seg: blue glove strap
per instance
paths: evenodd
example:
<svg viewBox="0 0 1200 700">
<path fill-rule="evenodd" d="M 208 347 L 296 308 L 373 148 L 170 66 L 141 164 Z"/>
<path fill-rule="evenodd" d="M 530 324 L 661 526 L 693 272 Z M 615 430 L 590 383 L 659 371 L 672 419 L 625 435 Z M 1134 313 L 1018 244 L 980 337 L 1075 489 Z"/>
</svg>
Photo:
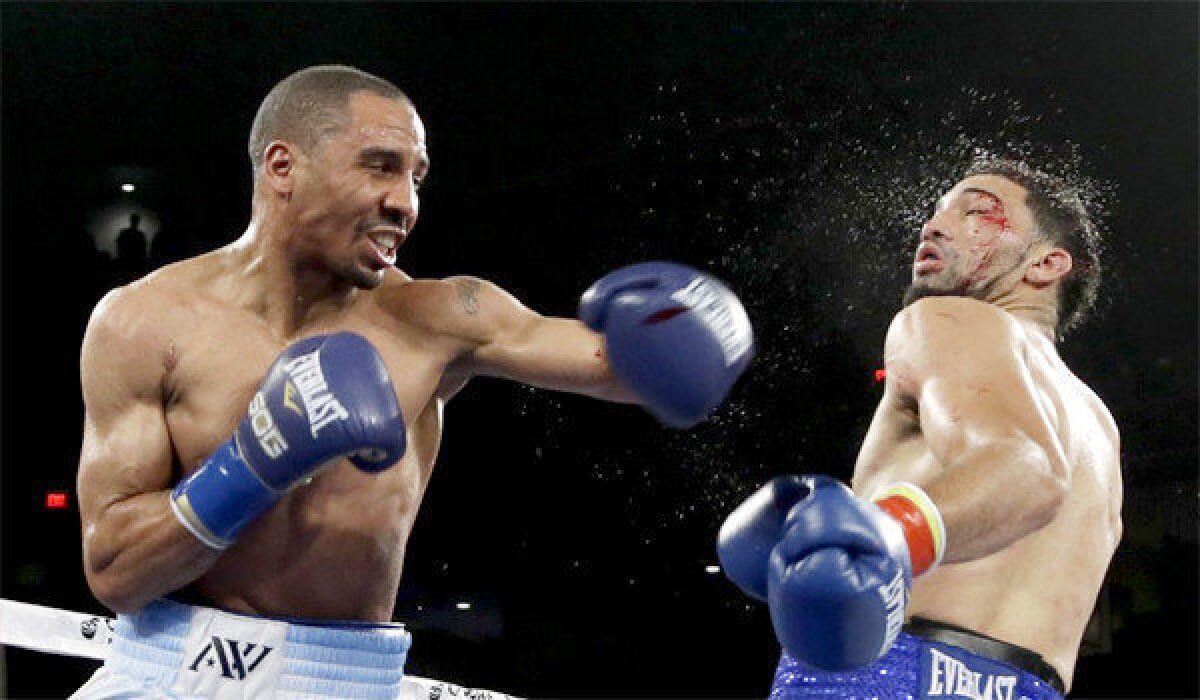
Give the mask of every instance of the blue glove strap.
<svg viewBox="0 0 1200 700">
<path fill-rule="evenodd" d="M 175 515 L 190 532 L 207 545 L 216 549 L 225 549 L 233 542 L 244 527 L 277 502 L 282 494 L 268 487 L 255 473 L 241 456 L 233 437 L 224 444 L 198 469 L 174 489 L 171 498 L 171 506 Z"/>
</svg>

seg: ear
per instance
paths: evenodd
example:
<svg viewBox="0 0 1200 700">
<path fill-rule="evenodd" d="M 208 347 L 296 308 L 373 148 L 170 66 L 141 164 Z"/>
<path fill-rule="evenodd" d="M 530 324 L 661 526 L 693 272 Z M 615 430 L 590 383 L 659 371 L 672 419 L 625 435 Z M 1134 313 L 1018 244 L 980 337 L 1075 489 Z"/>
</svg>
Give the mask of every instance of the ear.
<svg viewBox="0 0 1200 700">
<path fill-rule="evenodd" d="M 265 179 L 273 191 L 285 196 L 290 196 L 294 187 L 294 176 L 297 163 L 296 154 L 292 145 L 283 141 L 272 141 L 265 150 L 263 167 Z"/>
<path fill-rule="evenodd" d="M 1025 280 L 1036 288 L 1043 288 L 1053 283 L 1068 274 L 1072 268 L 1073 262 L 1070 253 L 1061 248 L 1054 247 L 1043 250 L 1026 271 Z"/>
</svg>

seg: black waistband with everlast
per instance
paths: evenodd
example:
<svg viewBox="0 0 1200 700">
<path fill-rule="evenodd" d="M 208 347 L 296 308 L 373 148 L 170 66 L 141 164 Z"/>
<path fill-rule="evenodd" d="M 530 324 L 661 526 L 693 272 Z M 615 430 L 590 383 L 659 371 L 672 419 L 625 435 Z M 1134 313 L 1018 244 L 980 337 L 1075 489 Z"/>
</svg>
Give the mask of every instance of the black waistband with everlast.
<svg viewBox="0 0 1200 700">
<path fill-rule="evenodd" d="M 929 641 L 951 645 L 981 656 L 1005 663 L 1039 677 L 1060 693 L 1065 695 L 1065 685 L 1056 670 L 1039 654 L 1030 650 L 995 639 L 961 627 L 920 617 L 915 617 L 904 627 L 904 631 L 913 636 Z"/>
</svg>

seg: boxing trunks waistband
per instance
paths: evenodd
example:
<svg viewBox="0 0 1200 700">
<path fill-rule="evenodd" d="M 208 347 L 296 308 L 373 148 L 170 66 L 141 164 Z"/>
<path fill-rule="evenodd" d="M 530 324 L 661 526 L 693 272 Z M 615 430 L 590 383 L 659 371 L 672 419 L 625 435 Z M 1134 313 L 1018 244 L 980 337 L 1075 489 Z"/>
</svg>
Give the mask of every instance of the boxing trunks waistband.
<svg viewBox="0 0 1200 700">
<path fill-rule="evenodd" d="M 954 646 L 978 655 L 1004 663 L 1033 675 L 1043 680 L 1060 694 L 1065 694 L 1065 685 L 1056 670 L 1046 662 L 1041 655 L 1033 651 L 995 639 L 961 627 L 925 618 L 914 617 L 903 628 L 906 633 L 925 640 Z"/>
<path fill-rule="evenodd" d="M 278 697 L 395 698 L 400 693 L 411 635 L 397 623 L 334 622 L 262 618 L 159 599 L 134 614 L 122 614 L 117 617 L 110 651 L 103 670 L 139 681 L 144 687 L 161 689 L 175 697 L 238 698 Z"/>
</svg>

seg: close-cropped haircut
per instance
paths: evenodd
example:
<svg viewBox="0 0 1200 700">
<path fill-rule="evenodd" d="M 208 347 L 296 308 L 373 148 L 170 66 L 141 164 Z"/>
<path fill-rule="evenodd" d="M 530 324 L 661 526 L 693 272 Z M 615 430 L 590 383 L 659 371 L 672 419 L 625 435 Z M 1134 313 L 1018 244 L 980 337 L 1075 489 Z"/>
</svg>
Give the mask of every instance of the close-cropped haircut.
<svg viewBox="0 0 1200 700">
<path fill-rule="evenodd" d="M 349 66 L 339 65 L 320 65 L 303 69 L 288 76 L 274 86 L 261 103 L 253 122 L 248 142 L 248 152 L 252 165 L 256 170 L 263 162 L 267 146 L 274 140 L 283 140 L 297 145 L 306 153 L 311 153 L 321 139 L 343 127 L 347 103 L 353 93 L 366 92 L 388 98 L 408 101 L 407 96 L 398 88 L 386 80 Z"/>
<path fill-rule="evenodd" d="M 1019 161 L 990 156 L 978 159 L 968 168 L 966 175 L 995 175 L 1003 177 L 1023 187 L 1027 192 L 1026 203 L 1034 217 L 1037 233 L 1050 243 L 1067 251 L 1072 257 L 1072 268 L 1060 283 L 1056 334 L 1060 339 L 1087 319 L 1097 300 L 1101 274 L 1101 235 L 1078 190 L 1064 179 L 1039 170 Z"/>
</svg>

